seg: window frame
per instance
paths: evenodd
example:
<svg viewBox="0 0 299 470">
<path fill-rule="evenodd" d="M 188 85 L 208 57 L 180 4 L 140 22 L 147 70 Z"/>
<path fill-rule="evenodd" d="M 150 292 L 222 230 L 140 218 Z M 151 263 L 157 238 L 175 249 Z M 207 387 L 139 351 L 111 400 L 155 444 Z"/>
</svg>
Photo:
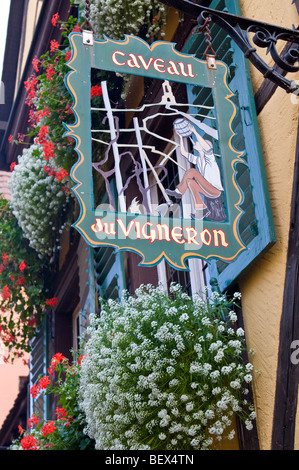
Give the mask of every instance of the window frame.
<svg viewBox="0 0 299 470">
<path fill-rule="evenodd" d="M 217 266 L 217 260 L 208 260 L 207 265 L 210 278 L 216 278 L 221 291 L 224 291 L 237 282 L 240 277 L 253 262 L 276 242 L 275 231 L 266 173 L 263 156 L 260 134 L 258 125 L 256 109 L 251 79 L 249 64 L 240 48 L 232 41 L 232 45 L 234 57 L 233 63 L 236 68 L 236 72 L 233 79 L 229 84 L 230 87 L 235 94 L 238 93 L 239 107 L 245 145 L 245 150 L 248 160 L 253 201 L 254 203 L 256 220 L 258 227 L 258 234 L 248 243 L 246 251 L 241 252 L 236 259 L 229 263 L 222 272 L 219 272 Z M 228 11 L 233 14 L 241 15 L 241 10 L 238 0 L 224 0 Z M 194 39 L 191 35 L 184 47 L 183 51 L 188 53 Z M 210 8 L 217 9 L 218 0 L 213 0 L 210 5 Z"/>
</svg>

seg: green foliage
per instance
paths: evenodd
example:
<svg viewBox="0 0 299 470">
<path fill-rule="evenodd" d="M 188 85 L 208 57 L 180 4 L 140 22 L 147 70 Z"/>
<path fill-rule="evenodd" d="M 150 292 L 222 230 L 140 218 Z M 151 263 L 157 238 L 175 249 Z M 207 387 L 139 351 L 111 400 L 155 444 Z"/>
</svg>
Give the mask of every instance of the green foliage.
<svg viewBox="0 0 299 470">
<path fill-rule="evenodd" d="M 38 416 L 34 415 L 28 420 L 29 429 L 26 431 L 20 429 L 21 437 L 11 445 L 11 450 L 94 450 L 94 440 L 89 438 L 84 431 L 86 426 L 85 417 L 78 405 L 78 397 L 81 357 L 72 363 L 66 358 L 59 353 L 52 357 L 51 365 L 49 371 L 50 376 L 42 377 L 39 382 L 38 386 L 31 389 L 31 393 L 36 397 L 36 393 L 45 393 L 53 399 L 57 399 L 56 416 L 57 419 L 46 422 L 38 420 Z M 51 375 L 53 379 L 49 385 Z"/>
<path fill-rule="evenodd" d="M 23 356 L 24 352 L 29 351 L 29 341 L 34 335 L 46 304 L 46 293 L 45 276 L 49 277 L 47 266 L 40 260 L 35 251 L 29 245 L 28 240 L 25 239 L 16 219 L 12 213 L 10 203 L 2 197 L 0 201 L 0 288 L 2 293 L 0 317 L 0 337 L 8 349 L 8 355 L 5 359 Z"/>
</svg>

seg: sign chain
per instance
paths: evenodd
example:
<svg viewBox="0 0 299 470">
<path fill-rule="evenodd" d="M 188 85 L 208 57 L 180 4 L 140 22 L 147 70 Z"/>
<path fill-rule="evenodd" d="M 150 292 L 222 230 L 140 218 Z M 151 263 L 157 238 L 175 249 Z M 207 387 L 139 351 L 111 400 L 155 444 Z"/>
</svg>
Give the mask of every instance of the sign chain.
<svg viewBox="0 0 299 470">
<path fill-rule="evenodd" d="M 94 32 L 94 30 L 90 22 L 90 0 L 85 0 L 85 20 L 81 26 L 81 30 L 85 27 L 87 27 L 92 30 L 93 34 Z"/>
<path fill-rule="evenodd" d="M 211 18 L 210 16 L 205 17 L 202 13 L 197 19 L 198 25 L 197 29 L 193 33 L 196 34 L 204 32 L 205 37 L 205 41 L 207 45 L 207 46 L 204 52 L 204 55 L 206 58 L 209 69 L 210 68 L 216 69 L 216 53 L 212 46 L 212 38 L 210 30 L 210 26 Z"/>
</svg>

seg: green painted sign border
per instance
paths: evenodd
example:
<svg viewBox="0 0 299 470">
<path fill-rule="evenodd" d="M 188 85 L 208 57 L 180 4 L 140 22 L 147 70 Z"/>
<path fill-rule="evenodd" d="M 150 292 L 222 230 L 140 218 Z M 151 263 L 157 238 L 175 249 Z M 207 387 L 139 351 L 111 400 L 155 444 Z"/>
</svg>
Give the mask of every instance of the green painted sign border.
<svg viewBox="0 0 299 470">
<path fill-rule="evenodd" d="M 231 98 L 233 94 L 227 83 L 228 68 L 222 61 L 216 61 L 216 69 L 208 69 L 206 61 L 199 60 L 191 54 L 182 53 L 176 50 L 173 43 L 158 41 L 150 45 L 138 37 L 126 36 L 124 40 L 118 41 L 107 38 L 100 40 L 94 39 L 93 45 L 83 45 L 83 34 L 75 32 L 68 36 L 73 54 L 67 64 L 70 70 L 66 77 L 66 85 L 73 98 L 72 108 L 75 118 L 74 124 L 65 124 L 67 136 L 75 139 L 78 158 L 71 171 L 71 177 L 76 184 L 73 189 L 80 206 L 80 214 L 73 226 L 79 231 L 89 245 L 94 247 L 103 246 L 112 246 L 122 250 L 134 251 L 143 258 L 139 265 L 152 266 L 164 259 L 176 269 L 188 269 L 184 261 L 189 258 L 233 260 L 246 249 L 238 234 L 238 222 L 242 213 L 240 206 L 243 197 L 236 181 L 235 163 L 242 162 L 242 154 L 233 148 L 232 142 L 234 135 L 232 124 L 237 111 Z M 228 213 L 228 222 L 203 221 L 201 233 L 211 234 L 214 230 L 225 231 L 225 239 L 228 245 L 202 243 L 200 248 L 177 243 L 170 243 L 162 240 L 152 243 L 147 239 L 127 238 L 124 243 L 116 236 L 104 239 L 91 229 L 97 218 L 118 216 L 114 213 L 98 212 L 94 207 L 92 165 L 90 95 L 91 89 L 91 68 L 107 70 L 149 77 L 156 79 L 173 81 L 207 87 L 212 90 L 217 119 L 217 127 L 219 135 L 226 202 Z M 185 219 L 178 219 L 171 222 L 178 226 L 187 224 L 196 230 L 196 222 Z M 150 222 L 155 226 L 162 222 L 160 217 L 143 215 L 144 223 Z M 127 217 L 127 224 L 131 220 L 126 213 L 119 214 L 120 218 Z M 144 58 L 137 62 L 133 60 L 133 56 Z M 209 241 L 209 236 L 203 240 Z M 180 74 L 174 73 L 179 70 Z"/>
</svg>

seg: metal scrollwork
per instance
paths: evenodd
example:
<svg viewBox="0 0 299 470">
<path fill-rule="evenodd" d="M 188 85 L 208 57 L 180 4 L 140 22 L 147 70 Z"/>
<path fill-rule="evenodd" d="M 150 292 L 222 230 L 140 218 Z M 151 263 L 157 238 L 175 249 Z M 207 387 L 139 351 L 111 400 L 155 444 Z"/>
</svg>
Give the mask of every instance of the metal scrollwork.
<svg viewBox="0 0 299 470">
<path fill-rule="evenodd" d="M 299 57 L 299 53 L 298 49 L 290 48 L 287 52 L 284 57 L 281 57 L 276 48 L 278 40 L 287 41 L 289 40 L 284 33 L 275 35 L 270 33 L 265 29 L 257 29 L 254 25 L 246 31 L 246 36 L 249 42 L 249 33 L 254 32 L 252 40 L 256 46 L 263 48 L 267 48 L 267 53 L 270 53 L 272 58 L 277 65 L 284 70 L 288 72 L 297 72 L 299 69 L 299 67 L 294 65 L 298 61 Z"/>
<path fill-rule="evenodd" d="M 271 24 L 271 30 L 267 29 L 267 25 L 255 24 L 249 25 L 244 32 L 239 23 L 230 23 L 217 12 L 203 10 L 197 19 L 200 25 L 208 17 L 226 31 L 243 52 L 245 57 L 262 73 L 264 77 L 270 79 L 289 93 L 299 92 L 299 88 L 295 81 L 286 79 L 283 73 L 299 71 L 298 58 L 299 60 L 299 32 L 295 30 L 279 32 L 279 26 L 278 32 L 272 31 L 273 27 Z M 278 67 L 269 66 L 261 57 L 256 48 L 266 49 L 267 55 L 269 52 L 274 62 Z M 290 44 L 295 44 L 295 46 L 290 46 L 287 52 L 284 56 L 280 55 L 277 50 L 277 45 L 278 41 L 284 41 Z M 233 20 L 236 21 L 236 15 Z"/>
<path fill-rule="evenodd" d="M 178 9 L 183 12 L 196 16 L 199 27 L 203 25 L 208 18 L 223 29 L 235 42 L 240 48 L 248 60 L 262 73 L 264 77 L 269 79 L 289 93 L 299 94 L 299 87 L 294 80 L 289 80 L 284 76 L 289 72 L 295 72 L 299 71 L 299 29 L 290 29 L 245 18 L 222 11 L 214 10 L 194 3 L 190 0 L 161 0 L 161 2 Z M 257 48 L 266 48 L 266 52 L 270 54 L 276 66 L 269 66 L 258 53 Z M 284 54 L 279 54 L 277 47 L 278 41 L 284 41 L 286 44 L 286 50 Z"/>
</svg>

